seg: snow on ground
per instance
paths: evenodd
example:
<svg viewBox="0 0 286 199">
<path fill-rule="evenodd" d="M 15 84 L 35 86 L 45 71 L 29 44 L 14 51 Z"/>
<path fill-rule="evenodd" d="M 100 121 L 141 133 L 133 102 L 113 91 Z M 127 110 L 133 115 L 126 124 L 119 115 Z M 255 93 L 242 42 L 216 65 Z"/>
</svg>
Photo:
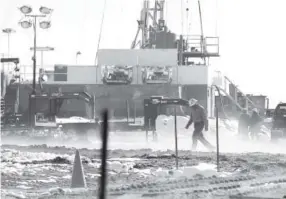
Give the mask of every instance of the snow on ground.
<svg viewBox="0 0 286 199">
<path fill-rule="evenodd" d="M 151 142 L 153 141 L 146 142 L 145 132 L 140 131 L 128 132 L 121 132 L 111 131 L 109 138 L 109 149 L 136 149 L 149 148 L 155 150 L 165 150 L 169 149 L 172 150 L 175 148 L 174 135 L 174 117 L 158 116 L 157 122 L 158 142 Z M 241 140 L 237 135 L 237 121 L 225 121 L 219 120 L 219 130 L 220 152 L 235 152 L 239 153 L 246 152 L 286 153 L 286 141 L 281 141 L 274 144 L 269 142 L 269 132 L 268 135 L 261 135 L 260 140 L 256 141 Z M 34 139 L 19 137 L 21 138 L 6 138 L 1 142 L 8 144 L 30 145 L 31 144 L 46 144 L 50 146 L 60 146 L 64 145 L 70 147 L 101 148 L 101 140 L 93 138 L 96 136 L 90 136 L 90 143 L 58 139 L 58 140 L 46 138 L 43 140 Z M 178 148 L 182 150 L 190 150 L 191 148 L 193 127 L 190 127 L 187 131 L 184 127 L 189 119 L 185 117 L 178 117 L 177 121 L 178 137 Z M 215 119 L 209 119 L 209 131 L 204 133 L 207 139 L 215 146 L 216 141 L 216 130 Z M 205 147 L 199 143 L 198 148 L 199 151 L 206 151 Z M 151 133 L 148 140 L 152 140 Z M 265 132 L 270 131 L 264 128 Z M 266 143 L 268 147 L 264 147 Z"/>
<path fill-rule="evenodd" d="M 262 135 L 259 141 L 248 141 L 239 139 L 237 135 L 237 121 L 219 121 L 220 151 L 224 153 L 221 157 L 221 167 L 220 172 L 216 172 L 216 158 L 215 153 L 207 153 L 205 148 L 199 144 L 197 152 L 190 152 L 193 127 L 185 129 L 188 118 L 182 117 L 177 117 L 179 158 L 179 170 L 175 168 L 174 150 L 175 146 L 174 139 L 174 117 L 159 116 L 156 123 L 158 135 L 158 142 L 153 142 L 151 135 L 146 143 L 145 132 L 138 131 L 132 132 L 121 132 L 111 131 L 109 138 L 109 150 L 108 173 L 110 193 L 128 192 L 129 198 L 139 198 L 138 194 L 159 192 L 163 194 L 171 195 L 168 190 L 174 190 L 177 194 L 190 191 L 193 195 L 197 190 L 201 195 L 195 198 L 215 198 L 218 188 L 215 184 L 222 181 L 225 187 L 233 184 L 235 180 L 229 181 L 223 180 L 230 177 L 238 178 L 243 175 L 249 176 L 254 175 L 256 179 L 249 179 L 239 183 L 240 189 L 224 188 L 222 195 L 227 195 L 247 192 L 246 194 L 256 194 L 255 189 L 251 191 L 247 188 L 251 183 L 265 181 L 263 185 L 276 192 L 285 187 L 282 177 L 285 175 L 286 155 L 284 155 L 286 147 L 282 142 L 275 145 L 270 143 L 268 135 Z M 86 142 L 49 139 L 42 140 L 20 137 L 2 138 L 1 157 L 1 195 L 12 198 L 57 198 L 56 196 L 68 194 L 70 199 L 75 195 L 85 195 L 87 199 L 96 192 L 100 166 L 100 153 L 101 141 L 93 138 Z M 88 189 L 73 190 L 69 189 L 75 148 L 80 148 L 81 158 L 83 163 Z M 216 142 L 216 134 L 215 119 L 210 119 L 209 131 L 204 134 L 214 146 Z M 198 178 L 195 183 L 188 189 L 186 183 L 179 180 L 191 181 Z M 207 195 L 205 195 L 204 187 L 208 187 Z M 281 177 L 280 182 L 277 181 L 277 176 Z M 270 188 L 276 179 L 277 183 Z M 275 176 L 274 180 L 267 177 Z M 175 186 L 169 184 L 175 183 Z"/>
</svg>

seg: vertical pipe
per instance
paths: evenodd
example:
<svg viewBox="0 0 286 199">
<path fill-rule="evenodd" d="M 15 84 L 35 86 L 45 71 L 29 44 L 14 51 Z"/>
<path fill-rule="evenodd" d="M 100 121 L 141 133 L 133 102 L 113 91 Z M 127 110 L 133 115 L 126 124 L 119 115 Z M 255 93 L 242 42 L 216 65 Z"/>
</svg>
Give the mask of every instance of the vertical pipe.
<svg viewBox="0 0 286 199">
<path fill-rule="evenodd" d="M 202 16 L 201 9 L 200 0 L 198 0 L 198 6 L 199 10 L 200 22 L 201 34 L 201 38 L 202 40 L 201 41 L 203 45 L 204 36 L 203 27 Z"/>
<path fill-rule="evenodd" d="M 8 58 L 10 58 L 10 34 L 12 33 L 8 32 Z"/>
<path fill-rule="evenodd" d="M 226 92 L 228 92 L 227 87 L 227 78 L 226 80 L 225 76 L 223 76 L 224 82 L 224 88 Z"/>
<path fill-rule="evenodd" d="M 134 99 L 134 125 L 136 122 L 136 110 L 137 112 L 136 108 L 137 109 L 136 105 L 136 101 Z"/>
<path fill-rule="evenodd" d="M 215 98 L 213 88 L 211 85 L 210 90 L 210 111 L 212 119 L 214 116 L 214 108 Z"/>
<path fill-rule="evenodd" d="M 139 84 L 139 70 L 142 77 L 142 73 L 141 68 L 139 65 L 139 58 L 137 54 L 136 61 L 136 68 L 137 72 L 136 70 L 137 79 L 136 77 L 137 81 L 136 79 L 137 84 Z"/>
<path fill-rule="evenodd" d="M 44 68 L 43 65 L 43 49 L 41 52 L 41 68 L 43 69 Z"/>
<path fill-rule="evenodd" d="M 176 80 L 178 87 L 180 83 L 179 80 L 179 66 L 177 63 L 176 70 Z"/>
<path fill-rule="evenodd" d="M 8 49 L 8 53 L 7 57 L 10 58 L 10 34 L 12 33 L 8 32 L 7 36 L 8 34 L 8 48 L 7 51 Z M 11 71 L 10 64 L 10 62 L 8 62 L 8 72 Z"/>
<path fill-rule="evenodd" d="M 178 169 L 178 146 L 177 131 L 177 115 L 176 106 L 174 109 L 174 125 L 175 139 L 175 146 L 176 160 L 176 169 Z"/>
<path fill-rule="evenodd" d="M 248 112 L 249 109 L 249 102 L 246 98 L 245 100 L 245 107 Z"/>
<path fill-rule="evenodd" d="M 129 102 L 130 101 L 126 100 L 126 112 L 127 116 L 126 114 L 127 121 L 129 124 Z"/>
<path fill-rule="evenodd" d="M 24 72 L 23 70 L 24 76 L 24 81 L 26 81 L 26 65 L 24 65 Z"/>
<path fill-rule="evenodd" d="M 102 135 L 102 139 L 101 162 L 101 176 L 100 183 L 99 198 L 101 199 L 105 199 L 105 195 L 106 177 L 106 166 L 107 152 L 108 134 L 108 110 L 104 110 L 102 114 L 102 117 L 103 121 L 101 135 Z"/>
<path fill-rule="evenodd" d="M 36 15 L 34 18 L 34 22 L 33 27 L 34 25 L 33 29 L 34 27 L 34 47 L 33 51 L 34 49 L 33 64 L 33 94 L 37 93 L 36 92 L 36 87 L 35 89 L 36 85 L 36 35 L 37 37 L 36 32 L 36 21 L 37 23 L 36 19 L 37 21 Z"/>
<path fill-rule="evenodd" d="M 32 128 L 32 112 L 31 107 L 32 109 L 31 104 L 32 104 L 31 101 L 31 94 L 29 94 L 29 105 L 28 103 L 29 107 L 29 114 L 28 118 L 29 122 L 29 127 Z"/>
<path fill-rule="evenodd" d="M 152 119 L 148 118 L 148 128 L 146 128 L 146 140 L 148 143 L 148 139 L 149 129 L 151 129 L 151 121 L 150 120 Z"/>
<path fill-rule="evenodd" d="M 216 108 L 216 144 L 217 152 L 216 154 L 217 158 L 216 156 L 217 160 L 217 172 L 219 172 L 219 130 L 218 115 L 218 107 L 217 104 L 215 110 Z"/>
<path fill-rule="evenodd" d="M 179 43 L 178 48 L 179 46 L 179 65 L 182 66 L 183 64 L 183 46 L 184 48 L 183 41 L 183 37 L 184 36 L 180 35 Z"/>
<path fill-rule="evenodd" d="M 92 103 L 93 107 L 92 105 L 93 111 L 92 115 L 93 113 L 92 118 L 93 119 L 95 119 L 95 114 L 96 116 L 95 111 L 96 113 L 95 106 L 95 95 L 93 95 L 93 105 Z"/>
<path fill-rule="evenodd" d="M 183 36 L 184 32 L 184 18 L 183 5 L 183 0 L 181 0 L 181 33 Z"/>
</svg>

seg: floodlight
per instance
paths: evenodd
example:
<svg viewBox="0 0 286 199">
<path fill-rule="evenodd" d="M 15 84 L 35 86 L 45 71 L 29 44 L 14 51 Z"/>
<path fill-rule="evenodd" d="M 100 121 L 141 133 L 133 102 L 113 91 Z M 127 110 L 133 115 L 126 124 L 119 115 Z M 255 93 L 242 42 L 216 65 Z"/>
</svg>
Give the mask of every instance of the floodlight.
<svg viewBox="0 0 286 199">
<path fill-rule="evenodd" d="M 32 8 L 29 6 L 25 5 L 19 8 L 22 13 L 24 14 L 28 14 L 32 12 Z"/>
<path fill-rule="evenodd" d="M 22 28 L 26 28 L 26 29 L 31 27 L 32 25 L 31 21 L 22 21 L 18 23 L 20 24 Z"/>
<path fill-rule="evenodd" d="M 51 27 L 51 22 L 49 21 L 44 21 L 40 22 L 40 27 L 43 29 L 47 29 Z"/>
<path fill-rule="evenodd" d="M 46 15 L 51 14 L 51 13 L 53 10 L 49 8 L 42 6 L 41 6 L 39 10 L 41 13 L 46 14 Z"/>
<path fill-rule="evenodd" d="M 12 33 L 16 32 L 16 31 L 10 28 L 5 28 L 7 29 L 3 29 L 2 32 L 5 33 L 9 34 Z"/>
</svg>

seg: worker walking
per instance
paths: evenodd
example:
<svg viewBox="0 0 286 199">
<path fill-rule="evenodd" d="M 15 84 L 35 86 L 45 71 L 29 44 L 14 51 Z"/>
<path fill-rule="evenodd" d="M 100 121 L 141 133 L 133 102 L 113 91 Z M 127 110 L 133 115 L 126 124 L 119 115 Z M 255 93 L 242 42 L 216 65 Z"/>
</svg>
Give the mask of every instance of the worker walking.
<svg viewBox="0 0 286 199">
<path fill-rule="evenodd" d="M 206 147 L 211 151 L 215 149 L 215 147 L 210 144 L 205 138 L 202 131 L 205 129 L 205 131 L 208 131 L 208 121 L 207 117 L 206 112 L 203 106 L 199 105 L 197 100 L 192 98 L 192 99 L 189 100 L 189 105 L 191 109 L 190 119 L 189 120 L 185 128 L 188 129 L 191 124 L 194 123 L 194 130 L 192 138 L 192 150 L 196 150 L 198 140 Z"/>
<path fill-rule="evenodd" d="M 242 113 L 239 118 L 238 131 L 239 136 L 241 136 L 241 138 L 246 139 L 248 138 L 249 130 L 250 119 L 250 115 L 248 114 L 247 109 L 243 109 Z"/>
</svg>

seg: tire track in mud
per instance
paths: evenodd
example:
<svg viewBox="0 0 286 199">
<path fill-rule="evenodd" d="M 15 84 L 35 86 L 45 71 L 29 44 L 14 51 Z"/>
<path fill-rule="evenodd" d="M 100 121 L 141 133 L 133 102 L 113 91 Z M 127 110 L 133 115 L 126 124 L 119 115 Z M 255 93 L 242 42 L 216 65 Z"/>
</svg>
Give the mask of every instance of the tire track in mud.
<svg viewBox="0 0 286 199">
<path fill-rule="evenodd" d="M 150 198 L 164 196 L 172 198 L 176 196 L 185 196 L 188 198 L 200 198 L 229 196 L 232 198 L 237 198 L 243 196 L 249 196 L 258 193 L 264 193 L 274 191 L 278 189 L 285 189 L 286 185 L 286 176 L 282 177 L 271 177 L 257 178 L 253 176 L 248 176 L 224 177 L 217 177 L 213 176 L 213 177 L 194 179 L 196 178 L 188 178 L 177 180 L 144 183 L 127 185 L 118 187 L 109 188 L 108 192 L 110 196 L 136 195 L 143 198 L 150 197 Z"/>
</svg>

